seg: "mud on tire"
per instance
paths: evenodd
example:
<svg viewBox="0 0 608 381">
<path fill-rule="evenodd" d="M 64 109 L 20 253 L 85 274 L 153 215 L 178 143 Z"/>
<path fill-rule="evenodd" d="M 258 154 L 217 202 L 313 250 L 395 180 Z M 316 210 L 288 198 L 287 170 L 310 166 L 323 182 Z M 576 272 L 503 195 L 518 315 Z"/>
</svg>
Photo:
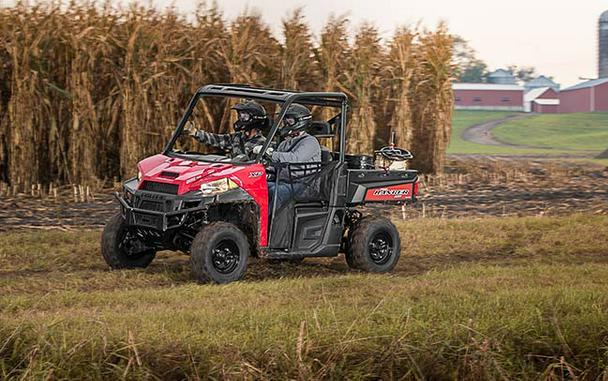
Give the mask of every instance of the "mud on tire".
<svg viewBox="0 0 608 381">
<path fill-rule="evenodd" d="M 107 264 L 113 269 L 122 269 L 145 268 L 152 262 L 156 254 L 156 250 L 152 248 L 146 248 L 142 243 L 138 242 L 135 235 L 132 240 L 127 239 L 130 233 L 128 226 L 119 212 L 111 218 L 106 224 L 103 231 L 101 241 L 101 247 L 102 255 Z"/>
<path fill-rule="evenodd" d="M 354 268 L 369 272 L 383 273 L 391 271 L 396 265 L 399 259 L 400 253 L 400 241 L 399 232 L 391 221 L 382 217 L 365 217 L 355 225 L 350 236 L 350 243 L 348 251 L 346 254 L 347 262 L 351 268 Z"/>
<path fill-rule="evenodd" d="M 246 236 L 238 227 L 233 224 L 225 222 L 213 222 L 203 228 L 195 237 L 192 243 L 190 260 L 193 274 L 196 279 L 200 282 L 211 282 L 221 284 L 232 282 L 240 279 L 244 276 L 247 266 L 250 253 L 250 249 L 248 240 Z"/>
</svg>

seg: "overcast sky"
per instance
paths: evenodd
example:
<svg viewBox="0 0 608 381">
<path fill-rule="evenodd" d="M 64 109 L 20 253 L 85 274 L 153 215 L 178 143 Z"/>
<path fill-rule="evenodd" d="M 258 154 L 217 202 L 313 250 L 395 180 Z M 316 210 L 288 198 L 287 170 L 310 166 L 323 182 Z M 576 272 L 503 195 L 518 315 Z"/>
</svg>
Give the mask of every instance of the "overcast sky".
<svg viewBox="0 0 608 381">
<path fill-rule="evenodd" d="M 403 24 L 415 25 L 420 20 L 424 26 L 434 27 L 441 19 L 447 22 L 452 32 L 460 35 L 469 41 L 480 57 L 493 69 L 511 64 L 535 66 L 543 74 L 554 77 L 565 86 L 579 82 L 579 77 L 597 77 L 597 24 L 599 16 L 604 10 L 608 10 L 608 1 L 594 0 L 513 0 L 509 1 L 487 0 L 320 0 L 217 0 L 228 19 L 236 16 L 246 7 L 257 9 L 278 34 L 281 18 L 296 7 L 303 6 L 308 20 L 314 31 L 318 32 L 331 13 L 338 14 L 349 13 L 354 27 L 366 20 L 374 22 L 387 38 L 396 26 Z M 172 4 L 185 13 L 192 11 L 197 0 L 151 0 L 161 7 Z"/>
<path fill-rule="evenodd" d="M 597 77 L 597 24 L 600 13 L 608 9 L 608 2 L 597 0 L 515 0 L 507 1 L 485 0 L 319 0 L 220 0 L 219 3 L 229 18 L 237 15 L 246 6 L 258 9 L 266 21 L 279 31 L 281 18 L 290 10 L 303 5 L 307 17 L 314 30 L 318 32 L 330 13 L 340 14 L 348 11 L 354 26 L 366 20 L 374 22 L 387 37 L 397 25 L 404 24 L 415 24 L 419 21 L 431 27 L 441 20 L 447 21 L 451 31 L 466 38 L 477 51 L 480 58 L 487 62 L 491 69 L 512 64 L 536 66 L 541 73 L 551 76 L 566 86 L 579 82 L 579 77 Z M 174 0 L 179 9 L 188 10 L 192 8 L 192 1 Z M 160 4 L 169 4 L 170 0 L 156 0 Z"/>
</svg>

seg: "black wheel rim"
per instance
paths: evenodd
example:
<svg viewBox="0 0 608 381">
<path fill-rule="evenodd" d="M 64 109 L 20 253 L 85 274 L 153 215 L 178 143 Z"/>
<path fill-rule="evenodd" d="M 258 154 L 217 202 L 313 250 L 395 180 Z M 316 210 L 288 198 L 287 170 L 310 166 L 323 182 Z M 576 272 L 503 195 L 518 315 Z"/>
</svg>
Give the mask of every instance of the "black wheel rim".
<svg viewBox="0 0 608 381">
<path fill-rule="evenodd" d="M 235 242 L 231 240 L 221 240 L 215 247 L 212 252 L 212 263 L 215 270 L 223 274 L 228 274 L 234 271 L 238 267 L 240 260 L 239 249 Z"/>
<path fill-rule="evenodd" d="M 393 253 L 393 241 L 391 236 L 385 232 L 379 232 L 373 236 L 368 245 L 369 249 L 370 256 L 372 260 L 375 264 L 382 265 L 389 261 Z"/>
<path fill-rule="evenodd" d="M 121 233 L 121 237 L 118 245 L 119 249 L 129 258 L 136 259 L 141 257 L 149 252 L 149 248 L 144 243 L 142 239 L 136 232 L 129 229 L 124 229 Z"/>
</svg>

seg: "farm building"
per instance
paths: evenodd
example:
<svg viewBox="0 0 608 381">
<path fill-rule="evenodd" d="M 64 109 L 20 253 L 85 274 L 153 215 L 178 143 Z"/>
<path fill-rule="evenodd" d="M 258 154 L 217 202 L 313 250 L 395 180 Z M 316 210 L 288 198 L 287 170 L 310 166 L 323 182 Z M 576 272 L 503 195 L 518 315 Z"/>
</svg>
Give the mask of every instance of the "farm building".
<svg viewBox="0 0 608 381">
<path fill-rule="evenodd" d="M 503 69 L 497 69 L 497 70 L 489 74 L 487 78 L 488 83 L 496 84 L 511 85 L 517 85 L 517 80 L 510 71 Z"/>
<path fill-rule="evenodd" d="M 524 91 L 523 87 L 512 84 L 476 83 L 454 83 L 453 88 L 455 99 L 455 108 L 469 110 L 493 110 L 524 111 Z"/>
<path fill-rule="evenodd" d="M 526 83 L 524 86 L 525 91 L 528 92 L 534 89 L 543 88 L 551 88 L 556 91 L 560 91 L 560 85 L 555 82 L 551 79 L 541 74 L 540 76 Z"/>
<path fill-rule="evenodd" d="M 537 88 L 534 88 L 524 94 L 524 107 L 526 112 L 545 113 L 558 113 L 559 109 L 560 101 L 558 92 L 554 89 L 550 87 L 541 87 Z"/>
<path fill-rule="evenodd" d="M 608 111 L 608 78 L 602 78 L 598 79 L 590 80 L 562 90 L 559 95 L 560 105 L 559 109 L 561 113 L 586 112 Z"/>
</svg>

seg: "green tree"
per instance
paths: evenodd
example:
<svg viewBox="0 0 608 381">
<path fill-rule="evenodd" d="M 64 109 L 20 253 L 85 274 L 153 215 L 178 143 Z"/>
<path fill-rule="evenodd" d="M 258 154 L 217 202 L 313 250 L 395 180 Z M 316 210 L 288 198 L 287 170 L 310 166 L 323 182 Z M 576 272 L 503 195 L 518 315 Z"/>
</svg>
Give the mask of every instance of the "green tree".
<svg viewBox="0 0 608 381">
<path fill-rule="evenodd" d="M 508 70 L 518 79 L 523 82 L 527 82 L 537 77 L 536 68 L 532 66 L 527 66 L 509 65 Z"/>
<path fill-rule="evenodd" d="M 469 44 L 466 40 L 459 36 L 455 36 L 454 39 L 453 58 L 454 72 L 454 77 L 458 82 L 477 83 L 485 82 L 488 74 L 487 64 L 476 56 L 476 52 Z"/>
</svg>

